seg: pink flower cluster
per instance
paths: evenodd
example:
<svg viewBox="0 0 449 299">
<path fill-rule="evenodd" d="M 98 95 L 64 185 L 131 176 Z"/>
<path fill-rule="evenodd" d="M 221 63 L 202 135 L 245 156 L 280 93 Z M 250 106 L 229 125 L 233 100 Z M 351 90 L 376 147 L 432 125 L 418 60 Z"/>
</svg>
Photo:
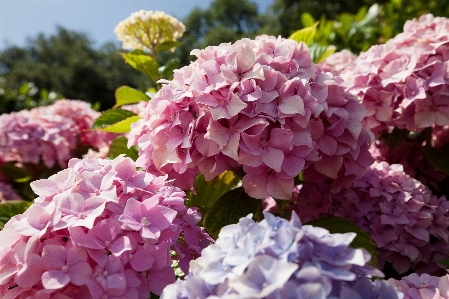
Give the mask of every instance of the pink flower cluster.
<svg viewBox="0 0 449 299">
<path fill-rule="evenodd" d="M 257 198 L 272 196 L 279 199 L 290 199 L 295 178 L 301 170 L 312 166 L 318 172 L 330 178 L 359 176 L 372 161 L 368 151 L 372 136 L 361 127 L 365 110 L 352 95 L 344 91 L 337 80 L 313 63 L 307 46 L 303 43 L 299 44 L 295 41 L 263 35 L 254 40 L 242 39 L 233 44 L 225 44 L 191 52 L 199 58 L 189 65 L 174 72 L 174 79 L 162 87 L 149 103 L 147 112 L 143 119 L 135 124 L 131 131 L 129 145 L 136 144 L 140 147 L 139 165 L 150 171 L 159 171 L 170 175 L 182 189 L 191 189 L 195 175 L 201 172 L 209 180 L 226 170 L 235 169 L 244 172 L 243 187 L 250 196 Z"/>
<path fill-rule="evenodd" d="M 431 276 L 427 274 L 418 275 L 414 273 L 404 277 L 399 281 L 392 278 L 388 280 L 397 290 L 401 291 L 404 295 L 404 299 L 449 299 L 449 275 L 447 275 L 440 277 Z"/>
<path fill-rule="evenodd" d="M 407 140 L 398 145 L 394 150 L 390 150 L 386 141 L 384 140 L 377 140 L 370 146 L 370 151 L 374 159 L 379 162 L 384 161 L 388 162 L 390 164 L 401 164 L 406 174 L 432 189 L 435 194 L 445 194 L 449 187 L 449 179 L 447 175 L 437 169 L 434 164 L 431 163 L 424 153 L 420 144 Z M 434 145 L 440 145 L 441 138 L 434 138 Z M 438 133 L 433 135 L 433 137 L 440 136 Z M 439 133 L 444 134 L 444 130 Z"/>
<path fill-rule="evenodd" d="M 4 299 L 17 298 L 83 298 L 148 299 L 151 293 L 160 294 L 165 286 L 176 281 L 172 263 L 175 255 L 181 269 L 187 273 L 189 260 L 199 256 L 202 249 L 209 245 L 211 239 L 196 224 L 201 218 L 198 212 L 184 205 L 185 193 L 178 188 L 170 185 L 165 176 L 158 177 L 142 171 L 137 171 L 135 164 L 131 159 L 120 156 L 113 160 L 93 159 L 71 159 L 69 167 L 48 178 L 32 182 L 31 187 L 38 196 L 27 212 L 15 216 L 8 221 L 0 234 L 0 297 Z"/>
<path fill-rule="evenodd" d="M 322 70 L 326 72 L 331 72 L 334 76 L 338 76 L 347 69 L 354 69 L 354 62 L 358 56 L 346 49 L 342 50 L 334 53 L 330 55 L 324 60 L 318 63 Z"/>
<path fill-rule="evenodd" d="M 364 121 L 365 127 L 380 134 L 389 126 L 408 129 L 410 131 L 417 131 L 435 124 L 441 126 L 449 125 L 449 78 L 448 74 L 449 52 L 449 19 L 428 14 L 422 16 L 418 19 L 407 21 L 404 26 L 404 31 L 382 45 L 374 45 L 366 52 L 362 53 L 355 61 L 355 67 L 344 72 L 343 77 L 350 79 L 347 83 L 347 90 L 361 97 L 362 103 L 367 110 L 367 116 Z"/>
<path fill-rule="evenodd" d="M 95 119 L 99 117 L 100 113 L 93 110 L 88 103 L 76 100 L 59 100 L 52 105 L 6 114 L 0 115 L 0 161 L 4 162 L 13 161 L 24 163 L 38 164 L 42 161 L 45 166 L 50 168 L 57 164 L 65 169 L 69 158 L 76 157 L 81 146 L 100 148 L 110 143 L 117 136 L 114 134 L 89 130 Z"/>
<path fill-rule="evenodd" d="M 449 202 L 444 196 L 440 198 L 433 196 L 428 188 L 424 185 L 405 174 L 401 165 L 397 164 L 391 165 L 385 162 L 375 162 L 366 172 L 363 178 L 355 180 L 349 188 L 334 194 L 329 191 L 331 187 L 328 182 L 322 181 L 304 185 L 297 188 L 291 208 L 297 212 L 303 222 L 329 216 L 334 216 L 348 218 L 369 233 L 376 244 L 379 251 L 379 268 L 383 269 L 385 262 L 391 263 L 396 271 L 401 274 L 411 269 L 418 273 L 439 273 L 443 270 L 432 260 L 441 260 L 447 258 L 449 250 Z"/>
</svg>

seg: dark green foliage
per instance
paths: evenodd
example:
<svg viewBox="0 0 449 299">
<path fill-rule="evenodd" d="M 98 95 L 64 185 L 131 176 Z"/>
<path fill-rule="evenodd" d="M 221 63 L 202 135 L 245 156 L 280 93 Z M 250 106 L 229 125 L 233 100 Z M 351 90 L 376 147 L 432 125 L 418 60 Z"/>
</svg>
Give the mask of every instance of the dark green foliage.
<svg viewBox="0 0 449 299">
<path fill-rule="evenodd" d="M 119 48 L 113 44 L 108 44 L 97 50 L 93 48 L 93 42 L 84 34 L 59 27 L 55 35 L 47 36 L 41 34 L 34 38 L 28 40 L 27 46 L 23 48 L 15 47 L 10 47 L 0 53 L 0 76 L 5 78 L 4 87 L 10 90 L 18 90 L 22 85 L 24 81 L 31 82 L 40 90 L 49 90 L 58 92 L 66 98 L 83 100 L 93 104 L 99 102 L 101 110 L 108 109 L 114 105 L 114 93 L 116 88 L 122 85 L 127 85 L 133 87 L 138 87 L 145 90 L 151 84 L 150 80 L 124 63 L 123 58 L 118 55 Z M 32 96 L 36 102 L 40 97 L 40 93 Z M 9 111 L 16 110 L 12 106 Z"/>
<path fill-rule="evenodd" d="M 255 199 L 246 194 L 243 188 L 239 187 L 228 192 L 223 195 L 213 204 L 204 217 L 203 224 L 208 233 L 214 238 L 217 238 L 220 231 L 224 226 L 238 223 L 239 219 L 252 213 L 254 220 L 259 221 L 263 220 L 262 207 L 262 201 L 259 199 Z"/>
</svg>

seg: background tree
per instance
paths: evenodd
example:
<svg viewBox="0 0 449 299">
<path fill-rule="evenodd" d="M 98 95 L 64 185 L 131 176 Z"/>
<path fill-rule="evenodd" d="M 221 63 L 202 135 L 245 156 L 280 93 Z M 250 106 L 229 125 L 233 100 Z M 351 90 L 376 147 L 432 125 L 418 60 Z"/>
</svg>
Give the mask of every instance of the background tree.
<svg viewBox="0 0 449 299">
<path fill-rule="evenodd" d="M 233 42 L 244 37 L 252 38 L 259 33 L 264 23 L 257 5 L 255 1 L 243 0 L 215 0 L 210 4 L 209 8 L 205 9 L 195 8 L 183 21 L 186 27 L 186 31 L 180 40 L 183 44 L 178 48 L 176 53 L 181 60 L 181 65 L 186 65 L 192 57 L 188 57 L 191 49 L 201 49 L 207 46 L 215 46 L 225 42 Z"/>
<path fill-rule="evenodd" d="M 98 50 L 93 48 L 93 42 L 83 33 L 71 31 L 58 26 L 56 34 L 49 36 L 41 34 L 35 38 L 29 39 L 25 47 L 10 47 L 0 53 L 0 76 L 4 77 L 4 86 L 8 89 L 20 89 L 24 82 L 31 82 L 38 88 L 60 92 L 66 98 L 83 100 L 94 104 L 99 102 L 101 111 L 113 106 L 115 102 L 114 95 L 115 89 L 121 85 L 126 85 L 137 88 L 146 89 L 150 83 L 143 75 L 129 67 L 117 53 L 120 49 L 114 43 L 106 44 Z M 37 98 L 41 94 L 36 94 Z"/>
</svg>

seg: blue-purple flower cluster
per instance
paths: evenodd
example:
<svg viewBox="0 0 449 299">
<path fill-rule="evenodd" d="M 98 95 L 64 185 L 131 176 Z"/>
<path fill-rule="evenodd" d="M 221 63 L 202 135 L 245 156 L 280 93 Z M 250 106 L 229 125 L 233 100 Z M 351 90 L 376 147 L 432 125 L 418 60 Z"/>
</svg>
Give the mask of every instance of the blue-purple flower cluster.
<svg viewBox="0 0 449 299">
<path fill-rule="evenodd" d="M 371 281 L 371 277 L 382 277 L 383 273 L 367 264 L 371 257 L 365 250 L 349 248 L 350 244 L 355 237 L 356 233 L 332 234 L 322 228 L 306 225 L 302 226 L 297 215 L 293 213 L 291 222 L 265 212 L 265 220 L 258 223 L 251 219 L 251 215 L 240 219 L 239 223 L 226 226 L 222 229 L 216 243 L 205 248 L 198 259 L 191 261 L 189 274 L 186 278 L 166 287 L 160 299 L 247 298 L 277 298 L 281 299 L 300 298 L 333 298 L 373 299 L 375 298 L 402 299 L 402 293 L 398 293 L 391 284 L 384 280 Z"/>
</svg>

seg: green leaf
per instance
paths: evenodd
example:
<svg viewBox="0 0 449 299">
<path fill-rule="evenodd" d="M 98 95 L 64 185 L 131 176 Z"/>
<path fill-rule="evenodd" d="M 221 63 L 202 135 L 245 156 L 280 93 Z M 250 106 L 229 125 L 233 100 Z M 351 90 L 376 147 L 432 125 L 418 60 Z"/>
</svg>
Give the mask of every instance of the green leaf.
<svg viewBox="0 0 449 299">
<path fill-rule="evenodd" d="M 322 61 L 330 55 L 336 51 L 336 47 L 332 45 L 327 46 L 323 46 L 315 43 L 312 43 L 309 47 L 309 51 L 313 62 L 318 63 Z"/>
<path fill-rule="evenodd" d="M 130 124 L 141 118 L 141 117 L 130 111 L 121 109 L 112 109 L 104 112 L 101 115 L 93 124 L 92 129 L 96 129 L 109 132 L 116 133 L 124 133 L 130 131 Z"/>
<path fill-rule="evenodd" d="M 449 259 L 445 259 L 447 260 L 432 260 L 435 262 L 445 266 L 447 268 L 449 268 Z"/>
<path fill-rule="evenodd" d="M 221 196 L 235 187 L 240 180 L 234 176 L 233 172 L 227 171 L 221 174 L 210 181 L 206 181 L 203 175 L 201 174 L 197 176 L 195 181 L 194 188 L 196 190 L 195 195 L 193 192 L 189 192 L 188 196 L 190 200 L 185 203 L 189 206 L 199 207 L 205 209 L 210 208 Z"/>
<path fill-rule="evenodd" d="M 180 66 L 180 59 L 178 58 L 174 58 L 172 59 L 171 59 L 163 66 L 159 68 L 159 73 L 161 78 L 164 78 L 169 80 L 173 78 L 173 71 Z"/>
<path fill-rule="evenodd" d="M 213 238 L 217 238 L 220 231 L 226 225 L 239 223 L 238 222 L 240 218 L 245 217 L 251 213 L 256 220 L 262 220 L 263 216 L 261 218 L 262 212 L 262 201 L 259 199 L 255 199 L 246 194 L 243 188 L 239 187 L 226 193 L 217 200 L 205 215 L 203 223 L 205 228 Z"/>
<path fill-rule="evenodd" d="M 305 43 L 309 46 L 311 44 L 316 33 L 316 28 L 318 24 L 318 22 L 317 21 L 314 25 L 301 29 L 293 33 L 289 38 L 290 39 L 294 40 L 300 43 L 301 41 Z"/>
<path fill-rule="evenodd" d="M 113 140 L 110 146 L 107 158 L 113 159 L 119 156 L 119 155 L 124 154 L 128 157 L 132 159 L 134 161 L 136 161 L 138 157 L 138 148 L 137 146 L 133 146 L 129 149 L 127 145 L 128 141 L 127 137 L 121 136 Z"/>
<path fill-rule="evenodd" d="M 313 26 L 316 22 L 315 18 L 308 12 L 305 12 L 301 14 L 301 22 L 304 27 L 309 27 Z"/>
<path fill-rule="evenodd" d="M 137 103 L 141 101 L 149 101 L 150 99 L 147 95 L 139 90 L 126 86 L 122 86 L 118 88 L 117 88 L 115 92 L 116 103 L 113 108 L 116 108 L 123 105 L 132 104 Z"/>
<path fill-rule="evenodd" d="M 148 54 L 140 50 L 135 50 L 129 53 L 120 53 L 127 63 L 137 70 L 141 72 L 147 76 L 155 82 L 157 82 L 159 78 L 158 68 L 158 64 L 156 60 Z"/>
<path fill-rule="evenodd" d="M 392 151 L 404 141 L 409 135 L 410 133 L 411 132 L 406 129 L 400 129 L 396 127 L 395 126 L 391 134 L 388 136 L 387 143 L 390 151 Z"/>
<path fill-rule="evenodd" d="M 344 233 L 353 232 L 357 234 L 357 235 L 350 245 L 353 248 L 362 248 L 368 251 L 371 255 L 370 265 L 376 266 L 377 262 L 377 256 L 378 254 L 375 243 L 373 241 L 370 235 L 361 228 L 354 223 L 348 219 L 339 217 L 328 217 L 314 220 L 313 220 L 305 224 L 320 227 L 327 229 L 331 233 Z"/>
<path fill-rule="evenodd" d="M 4 225 L 10 220 L 10 218 L 16 215 L 21 214 L 26 211 L 26 210 L 32 203 L 31 201 L 17 200 L 11 200 L 0 204 L 0 229 L 3 229 Z"/>
<path fill-rule="evenodd" d="M 446 145 L 440 148 L 436 149 L 430 146 L 431 145 L 422 147 L 423 151 L 431 163 L 439 170 L 447 175 L 449 175 L 449 144 Z"/>
<path fill-rule="evenodd" d="M 14 165 L 16 163 L 14 162 L 7 162 L 0 165 L 0 171 L 8 178 L 15 182 L 22 183 L 29 182 L 33 177 L 32 173 L 26 170 L 27 169 L 20 168 Z"/>
<path fill-rule="evenodd" d="M 170 50 L 176 47 L 181 43 L 177 41 L 167 40 L 163 42 L 156 47 L 156 51 L 158 52 L 168 50 Z"/>
</svg>

